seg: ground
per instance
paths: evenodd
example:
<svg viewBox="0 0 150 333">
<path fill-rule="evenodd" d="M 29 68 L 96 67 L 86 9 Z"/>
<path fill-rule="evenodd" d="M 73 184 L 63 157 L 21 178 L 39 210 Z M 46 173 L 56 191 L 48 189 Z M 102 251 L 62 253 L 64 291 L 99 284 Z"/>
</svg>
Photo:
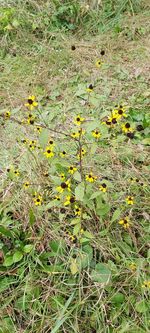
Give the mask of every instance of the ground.
<svg viewBox="0 0 150 333">
<path fill-rule="evenodd" d="M 107 25 L 97 26 L 97 7 L 104 16 L 105 12 L 101 6 L 78 8 L 76 4 L 67 10 L 71 16 L 66 18 L 65 5 L 61 4 L 52 17 L 58 26 L 49 26 L 47 12 L 41 1 L 37 4 L 29 1 L 25 4 L 5 4 L 0 18 L 1 48 L 0 67 L 1 71 L 0 124 L 1 131 L 0 150 L 0 175 L 1 179 L 0 198 L 0 285 L 1 297 L 0 320 L 0 332 L 37 333 L 125 333 L 146 333 L 150 332 L 149 301 L 150 288 L 149 209 L 149 130 L 150 116 L 149 107 L 150 97 L 149 80 L 150 64 L 149 60 L 150 48 L 149 36 L 150 32 L 150 22 L 149 5 L 143 1 L 140 9 L 136 9 L 131 1 L 121 15 L 106 20 Z M 78 17 L 76 26 L 73 20 Z"/>
</svg>

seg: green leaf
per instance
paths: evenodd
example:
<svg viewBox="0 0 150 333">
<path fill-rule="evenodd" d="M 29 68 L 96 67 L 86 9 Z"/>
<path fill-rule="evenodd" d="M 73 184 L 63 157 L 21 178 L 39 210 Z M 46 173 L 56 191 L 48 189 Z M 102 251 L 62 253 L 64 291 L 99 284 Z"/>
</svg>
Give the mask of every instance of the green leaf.
<svg viewBox="0 0 150 333">
<path fill-rule="evenodd" d="M 81 182 L 81 174 L 77 171 L 76 171 L 73 176 L 73 177 L 76 181 Z"/>
<path fill-rule="evenodd" d="M 79 270 L 76 259 L 71 258 L 73 259 L 71 259 L 70 270 L 72 275 L 75 275 L 78 271 L 79 273 Z"/>
<path fill-rule="evenodd" d="M 3 266 L 8 267 L 12 265 L 13 265 L 13 256 L 7 256 L 4 261 Z"/>
<path fill-rule="evenodd" d="M 9 238 L 13 238 L 13 236 L 9 229 L 6 228 L 2 226 L 0 226 L 0 234 L 2 234 L 7 237 Z"/>
<path fill-rule="evenodd" d="M 23 256 L 22 252 L 18 251 L 16 251 L 13 256 L 13 262 L 16 263 L 22 260 Z"/>
<path fill-rule="evenodd" d="M 121 212 L 121 210 L 119 208 L 115 210 L 112 217 L 111 222 L 113 222 L 117 220 L 120 216 Z"/>
<path fill-rule="evenodd" d="M 84 194 L 85 188 L 84 184 L 82 181 L 75 189 L 75 194 L 76 200 L 83 201 Z"/>
<path fill-rule="evenodd" d="M 39 136 L 39 141 L 40 145 L 44 148 L 45 146 L 48 142 L 49 135 L 49 131 L 46 129 L 42 129 L 42 130 Z"/>
<path fill-rule="evenodd" d="M 79 231 L 80 232 L 81 227 L 81 223 L 79 223 L 75 225 L 73 229 L 73 235 L 76 235 L 74 236 L 78 235 Z"/>
<path fill-rule="evenodd" d="M 85 237 L 91 239 L 95 237 L 89 232 L 88 231 L 84 231 L 83 234 Z"/>
<path fill-rule="evenodd" d="M 94 199 L 97 197 L 101 196 L 102 198 L 102 193 L 99 191 L 95 191 L 97 192 L 94 192 L 91 196 L 89 200 Z"/>
<path fill-rule="evenodd" d="M 30 226 L 33 226 L 36 220 L 36 218 L 32 209 L 30 209 L 29 212 L 29 222 Z"/>
<path fill-rule="evenodd" d="M 145 145 L 150 145 L 150 138 L 147 138 L 143 139 L 141 143 Z"/>
<path fill-rule="evenodd" d="M 32 244 L 28 244 L 24 246 L 23 251 L 26 253 L 30 253 L 32 251 L 33 247 L 33 245 Z"/>
<path fill-rule="evenodd" d="M 109 282 L 111 275 L 111 271 L 109 270 L 107 265 L 105 264 L 98 263 L 95 267 L 95 271 L 94 269 L 91 274 L 91 278 L 93 281 L 101 283 L 105 283 L 105 284 Z"/>
<path fill-rule="evenodd" d="M 136 311 L 140 313 L 144 313 L 148 311 L 149 309 L 148 303 L 144 300 L 140 300 L 142 301 L 136 303 L 135 306 Z"/>
<path fill-rule="evenodd" d="M 91 122 L 86 125 L 88 126 L 85 126 L 86 132 L 88 133 L 92 131 L 96 128 L 99 127 L 100 123 L 99 121 L 91 121 Z"/>
<path fill-rule="evenodd" d="M 125 296 L 121 293 L 120 292 L 116 293 L 111 299 L 111 302 L 115 304 L 119 304 L 124 302 L 125 298 Z"/>
</svg>

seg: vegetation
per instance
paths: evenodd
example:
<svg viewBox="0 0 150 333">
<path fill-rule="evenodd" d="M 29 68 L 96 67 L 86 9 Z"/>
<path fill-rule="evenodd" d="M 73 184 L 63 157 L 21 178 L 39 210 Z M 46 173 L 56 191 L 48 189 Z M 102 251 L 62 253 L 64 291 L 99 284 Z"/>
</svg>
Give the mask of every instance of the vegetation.
<svg viewBox="0 0 150 333">
<path fill-rule="evenodd" d="M 1 45 L 0 60 L 1 77 L 0 118 L 1 137 L 0 144 L 0 174 L 1 178 L 0 201 L 0 333 L 115 333 L 148 333 L 150 329 L 150 296 L 149 201 L 149 153 L 150 137 L 149 132 L 150 118 L 149 59 L 150 7 L 147 1 L 120 0 L 94 1 L 32 1 L 12 1 L 1 3 L 0 26 Z"/>
</svg>

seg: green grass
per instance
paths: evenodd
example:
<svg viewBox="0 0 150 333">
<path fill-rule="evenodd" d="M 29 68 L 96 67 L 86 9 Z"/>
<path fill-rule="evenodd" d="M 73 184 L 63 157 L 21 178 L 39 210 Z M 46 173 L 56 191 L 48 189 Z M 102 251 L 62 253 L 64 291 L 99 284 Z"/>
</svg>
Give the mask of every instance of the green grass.
<svg viewBox="0 0 150 333">
<path fill-rule="evenodd" d="M 105 1 L 97 7 L 97 3 L 81 9 L 81 2 L 51 1 L 47 6 L 41 1 L 37 2 L 7 1 L 4 5 L 0 20 L 2 41 L 0 64 L 2 80 L 0 84 L 1 94 L 0 126 L 1 130 L 0 151 L 0 174 L 1 178 L 0 197 L 0 290 L 1 294 L 0 321 L 0 333 L 56 333 L 146 333 L 150 332 L 149 301 L 150 287 L 143 286 L 145 281 L 150 281 L 149 220 L 149 118 L 149 44 L 150 20 L 147 1 Z M 110 128 L 103 123 L 117 104 L 125 105 L 127 117 L 120 120 Z M 57 188 L 62 183 L 61 172 L 71 183 L 71 192 L 66 191 L 60 194 L 60 201 L 55 200 Z M 85 131 L 83 137 L 75 139 L 69 135 L 80 128 L 73 121 L 78 114 L 85 118 L 82 127 Z M 39 105 L 31 113 L 25 105 L 29 95 L 35 95 Z M 44 153 L 50 139 L 54 141 L 54 157 L 47 159 Z M 122 125 L 128 121 L 133 128 L 134 138 L 129 138 L 122 130 Z M 81 214 L 77 217 L 75 204 L 64 205 L 69 194 L 74 195 Z M 131 224 L 127 230 L 118 222 L 127 215 Z M 29 150 L 29 142 L 23 143 L 24 139 L 37 141 L 35 149 Z M 42 204 L 36 207 L 34 192 L 42 196 Z M 87 182 L 86 177 L 91 172 L 98 178 L 92 183 Z M 101 136 L 97 141 L 91 134 L 96 128 L 101 132 Z M 33 125 L 26 124 L 29 113 L 36 118 Z M 134 197 L 134 205 L 128 205 L 125 198 L 129 195 Z M 68 173 L 68 168 L 71 164 L 78 169 L 73 175 Z M 104 183 L 108 186 L 106 193 L 100 191 L 99 186 Z M 96 68 L 95 63 L 100 58 L 104 63 L 100 68 Z M 94 88 L 90 94 L 86 89 L 91 83 Z M 35 124 L 40 124 L 42 131 L 38 134 Z M 68 153 L 64 159 L 59 155 L 64 150 Z M 23 185 L 27 181 L 31 184 L 26 190 Z M 83 147 L 87 151 L 82 157 L 80 152 Z M 6 118 L 6 111 L 10 111 L 10 118 Z M 19 176 L 15 175 L 14 170 L 19 170 Z M 101 50 L 105 50 L 105 55 L 101 56 Z M 142 130 L 138 131 L 138 125 L 142 125 Z"/>
</svg>

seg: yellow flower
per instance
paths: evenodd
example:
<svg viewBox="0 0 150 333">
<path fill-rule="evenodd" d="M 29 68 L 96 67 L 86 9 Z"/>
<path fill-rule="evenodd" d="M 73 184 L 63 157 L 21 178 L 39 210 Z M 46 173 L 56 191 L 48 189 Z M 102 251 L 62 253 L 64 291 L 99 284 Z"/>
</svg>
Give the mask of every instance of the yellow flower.
<svg viewBox="0 0 150 333">
<path fill-rule="evenodd" d="M 70 187 L 70 183 L 68 179 L 66 182 L 62 182 L 60 185 L 60 187 L 59 185 L 56 189 L 59 193 L 63 193 L 65 189 L 66 190 L 71 191 Z"/>
<path fill-rule="evenodd" d="M 70 166 L 68 170 L 68 171 L 70 174 L 74 174 L 74 172 L 78 169 L 76 167 Z"/>
<path fill-rule="evenodd" d="M 29 146 L 30 150 L 34 150 L 36 147 L 36 140 L 32 140 L 29 142 Z"/>
<path fill-rule="evenodd" d="M 124 133 L 133 132 L 133 127 L 132 129 L 130 123 L 126 122 L 128 123 L 123 124 L 122 126 L 122 130 Z"/>
<path fill-rule="evenodd" d="M 36 101 L 36 97 L 34 95 L 30 95 L 27 100 L 27 103 L 24 105 L 27 107 L 32 111 L 38 104 Z"/>
<path fill-rule="evenodd" d="M 80 137 L 85 134 L 85 130 L 81 128 L 78 130 L 78 132 Z"/>
<path fill-rule="evenodd" d="M 126 110 L 121 104 L 120 106 L 117 107 L 119 108 L 114 109 L 112 113 L 112 115 L 117 117 L 118 120 L 122 118 L 123 117 L 127 117 L 127 116 L 126 112 L 125 114 Z"/>
<path fill-rule="evenodd" d="M 27 144 L 28 143 L 28 139 L 23 139 L 20 141 L 24 144 Z"/>
<path fill-rule="evenodd" d="M 44 155 L 48 158 L 50 158 L 54 156 L 54 154 L 51 147 L 47 146 L 46 148 L 46 152 L 45 150 Z"/>
<path fill-rule="evenodd" d="M 129 268 L 133 271 L 135 271 L 137 267 L 136 264 L 132 263 L 129 265 Z"/>
<path fill-rule="evenodd" d="M 107 190 L 107 185 L 104 183 L 103 183 L 99 186 L 99 190 L 105 193 Z"/>
<path fill-rule="evenodd" d="M 41 133 L 42 129 L 40 126 L 38 126 L 35 128 L 35 132 L 36 131 L 39 133 Z"/>
<path fill-rule="evenodd" d="M 74 121 L 75 124 L 79 126 L 81 125 L 81 123 L 86 119 L 84 118 L 79 115 L 77 116 L 76 117 Z"/>
<path fill-rule="evenodd" d="M 68 156 L 67 155 L 66 151 L 62 151 L 61 153 L 60 151 L 60 156 L 64 158 L 64 157 Z"/>
<path fill-rule="evenodd" d="M 14 174 L 15 176 L 19 176 L 20 174 L 19 170 L 17 168 L 15 171 L 14 169 Z"/>
<path fill-rule="evenodd" d="M 93 183 L 97 178 L 95 175 L 94 177 L 92 172 L 91 172 L 87 175 L 86 176 L 86 180 L 91 183 Z"/>
<path fill-rule="evenodd" d="M 79 137 L 79 133 L 77 132 L 72 132 L 71 135 L 71 137 L 76 138 L 78 138 Z"/>
<path fill-rule="evenodd" d="M 48 142 L 48 143 L 50 146 L 54 146 L 55 145 L 53 139 L 50 139 Z"/>
<path fill-rule="evenodd" d="M 133 205 L 134 203 L 134 198 L 130 196 L 128 196 L 127 198 L 126 196 L 126 201 L 128 205 Z"/>
<path fill-rule="evenodd" d="M 124 227 L 124 229 L 128 229 L 130 226 L 130 222 L 128 217 L 124 217 L 126 218 L 121 219 L 118 223 Z"/>
<path fill-rule="evenodd" d="M 6 119 L 7 118 L 10 118 L 11 113 L 9 112 L 11 111 L 6 111 L 4 115 Z"/>
<path fill-rule="evenodd" d="M 27 122 L 29 125 L 34 125 L 35 119 L 35 117 L 31 116 L 33 117 L 28 117 Z"/>
<path fill-rule="evenodd" d="M 86 149 L 82 148 L 81 151 L 81 157 L 85 155 L 86 153 Z M 78 153 L 78 157 L 80 158 L 80 153 Z"/>
<path fill-rule="evenodd" d="M 146 280 L 148 281 L 144 281 L 142 287 L 145 288 L 150 288 L 150 280 Z"/>
<path fill-rule="evenodd" d="M 80 216 L 81 214 L 81 208 L 79 208 L 76 204 L 75 207 L 75 215 Z"/>
<path fill-rule="evenodd" d="M 75 197 L 73 196 L 66 196 L 65 200 L 66 200 L 64 203 L 65 206 L 72 204 L 75 202 Z"/>
<path fill-rule="evenodd" d="M 35 194 L 35 198 L 33 200 L 36 206 L 40 206 L 42 204 L 43 200 L 41 195 L 36 196 Z"/>
<path fill-rule="evenodd" d="M 30 185 L 30 183 L 29 182 L 25 182 L 23 185 L 23 186 L 26 190 Z"/>
<path fill-rule="evenodd" d="M 90 84 L 86 90 L 88 92 L 92 92 L 94 88 L 92 84 Z"/>
<path fill-rule="evenodd" d="M 55 200 L 60 201 L 60 196 L 56 195 L 54 198 Z"/>
<path fill-rule="evenodd" d="M 94 130 L 93 132 L 92 130 L 92 136 L 97 139 L 101 136 L 100 132 L 98 130 Z"/>
<path fill-rule="evenodd" d="M 103 62 L 99 59 L 98 59 L 95 64 L 97 68 L 99 68 L 105 63 Z"/>
<path fill-rule="evenodd" d="M 62 174 L 61 172 L 60 177 L 63 181 L 65 178 L 65 174 L 63 173 Z"/>
</svg>

